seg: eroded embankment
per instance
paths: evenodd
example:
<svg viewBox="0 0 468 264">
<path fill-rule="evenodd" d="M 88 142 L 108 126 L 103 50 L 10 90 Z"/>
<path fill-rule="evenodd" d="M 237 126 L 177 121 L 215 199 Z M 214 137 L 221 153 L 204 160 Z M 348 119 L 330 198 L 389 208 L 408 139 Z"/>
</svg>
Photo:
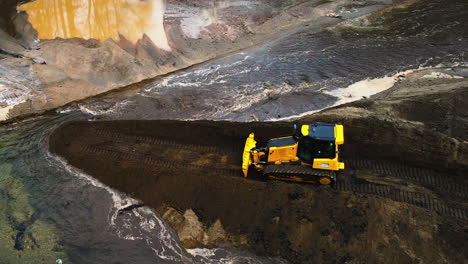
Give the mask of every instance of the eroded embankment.
<svg viewBox="0 0 468 264">
<path fill-rule="evenodd" d="M 446 89 L 435 94 L 418 95 L 416 87 L 411 95 L 403 94 L 400 89 L 389 91 L 378 100 L 366 100 L 333 109 L 305 118 L 301 122 L 323 121 L 328 122 L 340 122 L 345 125 L 346 141 L 342 154 L 348 165 L 335 188 L 262 180 L 253 172 L 248 179 L 244 179 L 240 171 L 241 153 L 246 135 L 252 131 L 256 132 L 260 144 L 270 137 L 290 134 L 292 123 L 255 123 L 156 121 L 73 122 L 64 124 L 50 136 L 50 151 L 63 157 L 71 164 L 112 187 L 125 192 L 154 208 L 173 225 L 186 246 L 206 246 L 232 245 L 250 248 L 259 253 L 281 256 L 295 263 L 342 263 L 353 260 L 369 263 L 444 263 L 460 263 L 467 259 L 462 244 L 466 240 L 465 223 L 468 218 L 466 202 L 468 192 L 467 173 L 467 145 L 459 129 L 467 125 L 462 118 L 465 106 L 460 98 L 467 98 L 463 82 L 445 85 Z M 427 113 L 417 115 L 413 109 L 405 113 L 403 106 L 411 106 L 407 99 L 427 107 L 434 103 L 441 102 L 460 111 L 439 111 L 441 116 L 426 122 L 422 119 Z M 219 231 L 216 239 L 198 238 L 196 233 L 188 234 L 186 226 L 192 209 L 206 227 L 211 226 Z M 443 126 L 444 115 L 460 122 L 446 123 L 446 127 L 433 125 L 431 121 Z"/>
</svg>

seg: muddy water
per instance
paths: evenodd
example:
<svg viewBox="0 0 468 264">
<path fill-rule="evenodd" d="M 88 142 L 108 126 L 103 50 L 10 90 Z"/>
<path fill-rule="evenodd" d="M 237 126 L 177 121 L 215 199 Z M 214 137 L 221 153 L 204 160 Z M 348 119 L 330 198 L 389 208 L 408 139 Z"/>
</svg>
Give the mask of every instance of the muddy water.
<svg viewBox="0 0 468 264">
<path fill-rule="evenodd" d="M 121 35 L 135 44 L 144 34 L 148 35 L 158 47 L 166 50 L 170 50 L 163 24 L 164 5 L 164 1 L 160 0 L 139 1 L 123 0 L 38 0 L 22 5 L 17 9 L 26 11 L 33 26 L 38 32 L 40 39 L 69 38 L 77 37 L 88 39 L 92 38 L 102 40 L 110 39 L 119 40 Z"/>
<path fill-rule="evenodd" d="M 307 24 L 264 45 L 214 61 L 209 62 L 161 79 L 141 84 L 133 96 L 115 94 L 90 104 L 82 104 L 82 109 L 112 119 L 151 119 L 166 118 L 252 120 L 252 115 L 261 120 L 277 119 L 323 109 L 354 95 L 338 92 L 351 85 L 350 90 L 356 90 L 356 83 L 367 79 L 382 78 L 387 75 L 395 76 L 394 83 L 399 79 L 397 73 L 422 67 L 449 66 L 465 61 L 464 52 L 468 44 L 461 21 L 467 13 L 462 7 L 465 1 L 457 0 L 444 1 L 432 0 L 404 9 L 399 9 L 383 16 L 377 15 L 368 19 L 348 22 L 339 26 L 322 30 L 332 18 L 325 18 L 314 24 Z M 382 90 L 378 82 L 370 82 L 364 97 Z M 382 84 L 390 88 L 387 81 Z"/>
</svg>

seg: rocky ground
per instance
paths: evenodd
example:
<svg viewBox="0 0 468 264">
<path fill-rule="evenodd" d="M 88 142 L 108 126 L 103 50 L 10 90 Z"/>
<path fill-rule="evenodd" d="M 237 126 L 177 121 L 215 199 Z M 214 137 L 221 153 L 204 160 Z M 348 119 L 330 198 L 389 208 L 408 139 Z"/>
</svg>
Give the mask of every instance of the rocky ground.
<svg viewBox="0 0 468 264">
<path fill-rule="evenodd" d="M 267 123 L 241 123 L 198 121 L 191 122 L 173 121 L 85 121 L 66 123 L 50 136 L 50 151 L 63 157 L 71 164 L 112 187 L 125 192 L 154 208 L 177 232 L 185 247 L 231 246 L 251 249 L 260 254 L 278 255 L 294 263 L 462 263 L 468 258 L 465 252 L 467 209 L 466 205 L 468 161 L 466 106 L 465 101 L 468 83 L 461 77 L 467 72 L 451 72 L 447 68 L 446 72 L 425 70 L 409 75 L 389 90 L 372 97 L 304 117 L 296 122 L 305 123 L 318 121 L 343 123 L 345 127 L 345 143 L 342 152 L 347 168 L 340 176 L 337 186 L 331 187 L 263 180 L 253 171 L 246 180 L 240 172 L 241 155 L 244 138 L 251 131 L 256 131 L 261 145 L 270 137 L 290 134 L 291 122 Z"/>
</svg>

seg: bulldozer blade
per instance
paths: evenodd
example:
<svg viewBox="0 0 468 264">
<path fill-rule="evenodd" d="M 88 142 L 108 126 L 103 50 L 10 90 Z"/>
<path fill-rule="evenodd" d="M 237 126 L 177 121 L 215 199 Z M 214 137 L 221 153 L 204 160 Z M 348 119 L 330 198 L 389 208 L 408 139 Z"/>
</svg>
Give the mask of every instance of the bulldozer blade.
<svg viewBox="0 0 468 264">
<path fill-rule="evenodd" d="M 249 168 L 252 163 L 251 155 L 250 153 L 251 149 L 255 148 L 256 146 L 256 142 L 254 138 L 254 133 L 250 133 L 249 137 L 246 140 L 246 141 L 243 153 L 243 158 L 242 156 L 243 161 L 242 166 L 242 170 L 245 178 L 246 176 L 247 178 Z"/>
</svg>

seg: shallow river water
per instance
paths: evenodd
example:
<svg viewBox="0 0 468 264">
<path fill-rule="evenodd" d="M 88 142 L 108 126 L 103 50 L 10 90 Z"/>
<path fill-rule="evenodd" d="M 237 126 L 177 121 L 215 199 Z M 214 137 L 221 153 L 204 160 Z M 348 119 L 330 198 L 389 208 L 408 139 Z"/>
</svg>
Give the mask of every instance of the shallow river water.
<svg viewBox="0 0 468 264">
<path fill-rule="evenodd" d="M 343 100 L 349 97 L 356 100 L 388 88 L 401 77 L 399 73 L 424 67 L 449 66 L 465 61 L 464 52 L 468 44 L 463 35 L 465 30 L 460 23 L 467 12 L 462 10 L 463 1 L 444 1 L 434 0 L 409 9 L 398 10 L 384 17 L 377 17 L 372 23 L 367 20 L 352 20 L 322 31 L 320 23 L 326 24 L 327 20 L 313 24 L 307 24 L 270 42 L 230 56 L 198 65 L 165 77 L 142 83 L 132 95 L 116 93 L 81 106 L 83 110 L 112 119 L 211 119 L 218 120 L 223 119 L 245 121 L 253 120 L 252 115 L 261 120 L 273 120 L 319 110 L 348 100 Z"/>
</svg>

